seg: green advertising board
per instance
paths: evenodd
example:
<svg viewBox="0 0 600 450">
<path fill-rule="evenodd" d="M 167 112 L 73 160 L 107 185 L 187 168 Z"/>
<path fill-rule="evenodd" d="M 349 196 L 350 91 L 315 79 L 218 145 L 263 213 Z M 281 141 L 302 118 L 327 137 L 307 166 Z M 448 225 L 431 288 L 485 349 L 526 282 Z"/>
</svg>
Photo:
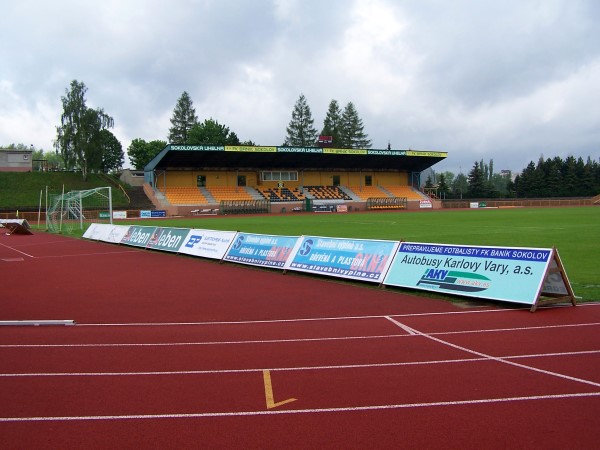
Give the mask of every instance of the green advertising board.
<svg viewBox="0 0 600 450">
<path fill-rule="evenodd" d="M 137 226 L 130 226 L 128 230 L 123 238 L 120 242 L 121 244 L 145 248 L 147 245 L 156 228 L 157 227 Z"/>
<path fill-rule="evenodd" d="M 180 247 L 184 243 L 189 232 L 189 229 L 173 228 L 165 228 L 159 227 L 154 230 L 154 232 L 148 241 L 147 248 L 150 249 L 173 252 L 179 252 Z"/>
</svg>

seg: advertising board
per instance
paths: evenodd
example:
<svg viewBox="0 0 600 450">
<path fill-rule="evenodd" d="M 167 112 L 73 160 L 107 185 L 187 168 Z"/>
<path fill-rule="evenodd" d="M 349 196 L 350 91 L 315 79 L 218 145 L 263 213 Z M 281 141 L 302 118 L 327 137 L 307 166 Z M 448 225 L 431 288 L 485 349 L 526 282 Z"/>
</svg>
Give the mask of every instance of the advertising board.
<svg viewBox="0 0 600 450">
<path fill-rule="evenodd" d="M 123 237 L 120 243 L 126 245 L 145 248 L 157 227 L 145 226 L 130 226 L 129 228 Z"/>
<path fill-rule="evenodd" d="M 302 236 L 285 266 L 285 270 L 293 270 L 343 278 L 375 282 L 381 282 L 391 262 L 399 242 L 391 241 L 351 239 L 311 236 Z"/>
<path fill-rule="evenodd" d="M 232 245 L 223 259 L 227 261 L 258 266 L 278 268 L 283 268 L 287 260 L 299 238 L 295 236 L 288 236 L 268 235 L 244 233 L 238 233 Z"/>
<path fill-rule="evenodd" d="M 237 234 L 235 231 L 220 231 L 197 229 L 191 229 L 188 234 L 179 250 L 180 253 L 201 257 L 221 260 L 225 255 L 232 242 Z"/>
<path fill-rule="evenodd" d="M 535 248 L 494 247 L 453 245 L 425 243 L 402 242 L 384 281 L 386 285 L 411 288 L 422 290 L 533 305 L 538 297 L 553 253 L 553 249 Z"/>
<path fill-rule="evenodd" d="M 157 227 L 148 241 L 147 247 L 148 249 L 172 252 L 178 252 L 189 232 L 189 229 L 175 228 L 169 228 Z"/>
</svg>

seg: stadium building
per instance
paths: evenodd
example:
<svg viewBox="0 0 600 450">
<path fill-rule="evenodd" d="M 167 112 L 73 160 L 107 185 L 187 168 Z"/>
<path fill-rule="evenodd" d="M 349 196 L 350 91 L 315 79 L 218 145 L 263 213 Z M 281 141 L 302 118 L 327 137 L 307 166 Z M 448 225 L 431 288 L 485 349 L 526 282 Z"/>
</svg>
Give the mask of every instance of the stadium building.
<svg viewBox="0 0 600 450">
<path fill-rule="evenodd" d="M 212 145 L 171 145 L 166 146 L 144 169 L 145 193 L 151 198 L 157 208 L 165 209 L 169 215 L 185 215 L 205 213 L 230 213 L 355 210 L 376 209 L 411 209 L 439 207 L 439 202 L 420 191 L 420 173 L 447 157 L 447 152 L 406 150 L 344 149 L 321 147 L 218 146 Z"/>
</svg>

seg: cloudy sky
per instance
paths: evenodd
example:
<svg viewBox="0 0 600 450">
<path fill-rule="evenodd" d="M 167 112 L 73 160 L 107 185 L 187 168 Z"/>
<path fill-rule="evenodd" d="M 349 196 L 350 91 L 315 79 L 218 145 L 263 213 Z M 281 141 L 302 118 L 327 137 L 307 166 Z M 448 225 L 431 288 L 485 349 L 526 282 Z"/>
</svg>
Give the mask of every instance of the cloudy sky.
<svg viewBox="0 0 600 450">
<path fill-rule="evenodd" d="M 113 132 L 126 150 L 133 138 L 166 140 L 175 103 L 184 91 L 189 92 L 200 120 L 212 118 L 227 126 L 243 140 L 251 140 L 262 146 L 282 144 L 295 102 L 304 93 L 320 131 L 329 102 L 335 98 L 342 106 L 353 101 L 375 148 L 409 149 L 447 151 L 449 157 L 433 169 L 467 173 L 477 160 L 494 161 L 494 169 L 519 171 L 540 157 L 600 157 L 600 2 L 596 0 L 219 0 L 106 0 L 99 2 L 76 0 L 2 0 L 0 37 L 0 146 L 21 143 L 51 151 L 62 111 L 61 98 L 74 78 L 87 86 L 87 106 L 102 108 L 116 120 Z"/>
</svg>

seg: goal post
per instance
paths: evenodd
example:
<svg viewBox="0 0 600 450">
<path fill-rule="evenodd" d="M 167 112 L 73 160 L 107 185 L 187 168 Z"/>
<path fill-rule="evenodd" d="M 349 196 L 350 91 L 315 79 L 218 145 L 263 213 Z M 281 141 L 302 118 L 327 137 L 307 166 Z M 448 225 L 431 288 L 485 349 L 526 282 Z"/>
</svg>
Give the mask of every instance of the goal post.
<svg viewBox="0 0 600 450">
<path fill-rule="evenodd" d="M 65 232 L 70 233 L 77 229 L 83 230 L 85 224 L 95 222 L 112 224 L 113 211 L 112 210 L 112 191 L 110 186 L 84 190 L 78 190 L 60 194 L 51 196 L 46 213 L 46 222 L 48 231 L 56 233 L 60 233 Z"/>
</svg>

